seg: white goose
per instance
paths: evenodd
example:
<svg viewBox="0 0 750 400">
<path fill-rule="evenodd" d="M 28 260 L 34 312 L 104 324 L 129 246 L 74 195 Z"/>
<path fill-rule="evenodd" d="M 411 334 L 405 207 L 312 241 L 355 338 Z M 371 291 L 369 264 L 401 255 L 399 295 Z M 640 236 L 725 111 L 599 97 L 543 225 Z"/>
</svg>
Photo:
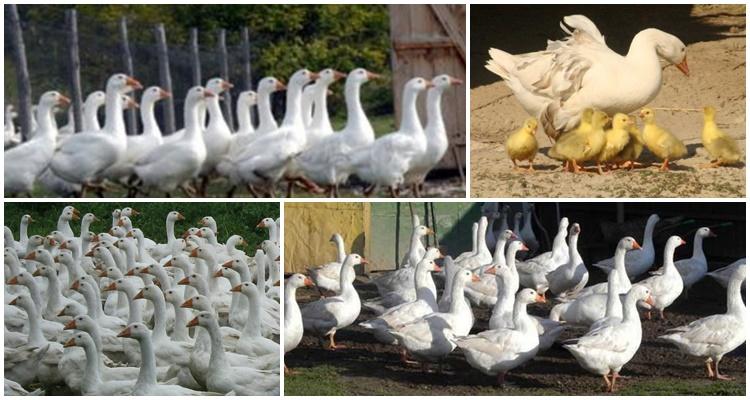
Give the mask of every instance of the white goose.
<svg viewBox="0 0 750 400">
<path fill-rule="evenodd" d="M 57 92 L 53 91 L 45 93 L 41 96 L 37 110 L 39 125 L 35 134 L 32 139 L 9 150 L 4 152 L 4 191 L 7 196 L 25 193 L 30 193 L 37 178 L 46 169 L 53 157 L 56 145 L 56 139 L 58 132 L 53 118 L 54 106 L 68 106 L 71 100 Z"/>
<path fill-rule="evenodd" d="M 746 268 L 744 263 L 734 266 L 727 290 L 727 313 L 714 315 L 694 321 L 687 325 L 668 330 L 674 332 L 658 337 L 675 345 L 682 352 L 693 356 L 706 358 L 705 362 L 709 379 L 730 380 L 730 378 L 721 374 L 718 365 L 724 355 L 732 351 L 746 341 L 746 336 L 745 332 L 747 315 L 745 305 L 742 300 L 741 287 L 746 278 Z"/>
<path fill-rule="evenodd" d="M 336 331 L 352 324 L 359 315 L 361 305 L 359 295 L 353 285 L 351 276 L 355 274 L 354 265 L 364 264 L 368 262 L 357 254 L 349 254 L 344 261 L 341 268 L 340 279 L 341 293 L 336 296 L 325 298 L 307 304 L 301 309 L 304 330 L 319 336 L 329 336 L 329 349 L 335 350 L 337 346 L 334 339 Z"/>
<path fill-rule="evenodd" d="M 535 357 L 539 347 L 539 337 L 537 336 L 536 325 L 526 312 L 527 305 L 535 302 L 544 303 L 545 299 L 532 289 L 522 289 L 516 296 L 513 311 L 513 322 L 511 327 L 485 331 L 478 334 L 454 339 L 457 346 L 461 349 L 469 364 L 483 373 L 490 376 L 497 376 L 497 383 L 503 386 L 506 372 Z"/>
<path fill-rule="evenodd" d="M 344 129 L 320 141 L 297 157 L 296 162 L 307 178 L 320 185 L 328 187 L 330 196 L 338 196 L 338 186 L 346 181 L 353 171 L 349 158 L 350 153 L 355 149 L 371 144 L 375 139 L 374 131 L 363 109 L 360 99 L 360 93 L 361 85 L 372 79 L 381 77 L 360 67 L 353 70 L 348 74 L 345 85 L 345 97 L 347 112 L 347 121 Z"/>
<path fill-rule="evenodd" d="M 682 279 L 674 263 L 674 255 L 675 249 L 686 242 L 678 236 L 672 236 L 667 241 L 664 251 L 664 270 L 663 274 L 652 276 L 639 282 L 639 284 L 648 287 L 651 291 L 655 302 L 654 307 L 659 311 L 661 319 L 665 319 L 664 313 L 664 309 L 669 306 L 679 297 L 682 292 L 684 287 Z M 650 320 L 651 316 L 650 310 L 647 315 Z"/>
<path fill-rule="evenodd" d="M 674 262 L 675 265 L 682 278 L 684 286 L 686 291 L 705 276 L 707 272 L 708 266 L 707 260 L 703 250 L 703 239 L 717 236 L 709 227 L 703 227 L 698 229 L 694 237 L 692 258 L 680 260 Z"/>
<path fill-rule="evenodd" d="M 644 233 L 643 242 L 643 246 L 635 251 L 628 252 L 625 257 L 625 267 L 629 278 L 632 279 L 644 273 L 650 269 L 654 262 L 655 258 L 655 250 L 653 242 L 653 236 L 655 227 L 660 220 L 658 214 L 652 214 L 647 221 Z M 614 257 L 594 263 L 593 265 L 606 271 L 614 267 Z"/>
<path fill-rule="evenodd" d="M 551 293 L 562 298 L 574 296 L 587 284 L 589 277 L 588 271 L 578 251 L 577 244 L 581 229 L 579 223 L 575 223 L 571 226 L 568 238 L 569 256 L 568 262 L 564 265 L 551 272 L 546 276 Z"/>
<path fill-rule="evenodd" d="M 742 265 L 746 265 L 746 259 L 742 258 L 724 267 L 715 270 L 707 274 L 707 275 L 712 277 L 714 279 L 725 288 L 727 287 L 733 273 L 734 269 Z M 744 286 L 744 281 L 742 285 Z"/>
<path fill-rule="evenodd" d="M 299 345 L 304 333 L 302 315 L 296 299 L 296 290 L 301 287 L 308 286 L 312 286 L 313 282 L 307 277 L 301 274 L 294 274 L 285 282 L 284 293 L 284 333 L 283 337 L 284 355 L 294 349 Z M 290 371 L 284 362 L 284 370 L 286 374 Z"/>
<path fill-rule="evenodd" d="M 353 150 L 350 155 L 356 175 L 373 186 L 364 192 L 367 196 L 381 186 L 388 188 L 392 197 L 398 197 L 397 188 L 404 183 L 404 175 L 410 168 L 415 157 L 426 152 L 427 144 L 425 133 L 420 121 L 416 106 L 416 102 L 420 92 L 433 87 L 433 84 L 420 77 L 415 77 L 406 83 L 403 90 L 402 109 L 402 116 L 398 131 L 380 137 L 371 144 L 361 148 Z"/>
<path fill-rule="evenodd" d="M 426 251 L 422 242 L 423 237 L 434 234 L 432 229 L 423 225 L 414 226 L 410 240 L 409 250 L 404 257 L 401 267 L 392 272 L 386 273 L 374 279 L 373 282 L 376 286 L 380 295 L 385 296 L 393 292 L 407 292 L 414 288 L 414 268 L 417 264 L 425 256 Z"/>
<path fill-rule="evenodd" d="M 123 74 L 115 74 L 107 81 L 106 96 L 106 116 L 105 125 L 101 131 L 90 131 L 77 133 L 69 138 L 57 150 L 50 163 L 50 167 L 54 173 L 65 180 L 73 183 L 86 184 L 92 183 L 104 171 L 109 167 L 119 162 L 125 158 L 127 149 L 126 138 L 122 108 L 122 95 L 134 90 L 142 88 L 141 84 L 136 80 Z"/>
<path fill-rule="evenodd" d="M 98 117 L 98 110 L 106 103 L 106 94 L 102 91 L 94 91 L 88 95 L 83 105 L 82 131 L 99 131 L 101 128 Z"/>
<path fill-rule="evenodd" d="M 567 217 L 563 217 L 560 222 L 557 233 L 553 241 L 553 246 L 552 250 L 518 264 L 518 269 L 521 282 L 521 286 L 535 289 L 544 296 L 549 286 L 547 275 L 548 274 L 569 262 L 569 248 L 565 239 L 566 239 L 569 222 Z M 515 233 L 520 236 L 520 232 Z"/>
<path fill-rule="evenodd" d="M 185 182 L 197 176 L 206 158 L 206 149 L 203 139 L 203 129 L 200 125 L 198 113 L 198 107 L 208 98 L 212 98 L 217 95 L 202 87 L 198 86 L 191 88 L 188 92 L 185 103 L 185 134 L 181 139 L 174 142 L 166 142 L 155 148 L 137 161 L 134 170 L 146 188 L 157 188 L 168 193 L 180 186 L 189 193 L 189 189 Z"/>
<path fill-rule="evenodd" d="M 433 78 L 431 82 L 433 86 L 428 90 L 426 102 L 427 116 L 427 123 L 424 129 L 426 140 L 426 144 L 425 151 L 417 155 L 412 162 L 411 166 L 405 176 L 405 183 L 411 185 L 414 195 L 421 198 L 420 187 L 424 182 L 427 175 L 442 159 L 446 152 L 449 144 L 441 107 L 441 100 L 444 90 L 451 86 L 457 86 L 463 84 L 463 81 L 452 77 L 446 74 L 442 74 Z"/>
<path fill-rule="evenodd" d="M 316 286 L 322 289 L 332 291 L 336 293 L 340 293 L 339 274 L 341 269 L 341 265 L 346 256 L 343 239 L 340 234 L 334 233 L 330 239 L 336 246 L 337 253 L 336 260 L 316 267 L 308 268 L 307 271 L 315 285 Z"/>
<path fill-rule="evenodd" d="M 548 42 L 546 50 L 519 55 L 513 55 L 494 48 L 489 51 L 491 59 L 487 62 L 486 68 L 503 78 L 525 110 L 531 115 L 539 118 L 547 134 L 553 137 L 576 126 L 583 108 L 595 108 L 612 115 L 617 112 L 629 113 L 643 107 L 656 97 L 662 85 L 662 70 L 660 59 L 665 59 L 687 75 L 689 71 L 686 59 L 686 46 L 675 36 L 654 28 L 643 30 L 633 38 L 627 56 L 621 56 L 610 49 L 594 23 L 583 15 L 570 15 L 562 19 L 573 31 L 561 23 L 561 27 L 569 36 L 561 40 Z M 611 76 L 617 76 L 621 78 L 613 81 Z"/>
<path fill-rule="evenodd" d="M 213 172 L 217 165 L 228 152 L 232 139 L 232 131 L 225 119 L 221 108 L 219 102 L 222 93 L 233 88 L 233 84 L 221 78 L 212 78 L 206 84 L 204 88 L 217 96 L 209 97 L 205 103 L 209 117 L 209 122 L 205 129 L 203 140 L 206 150 L 206 156 L 201 169 L 200 173 L 204 178 L 202 192 L 204 191 L 207 184 L 207 175 Z"/>
<path fill-rule="evenodd" d="M 606 385 L 606 391 L 611 392 L 615 391 L 616 380 L 619 376 L 619 372 L 626 363 L 630 361 L 640 347 L 642 336 L 642 329 L 636 303 L 641 300 L 649 304 L 654 304 L 649 288 L 636 284 L 628 292 L 623 303 L 623 317 L 621 321 L 606 325 L 590 331 L 581 338 L 575 339 L 573 343 L 563 345 L 576 359 L 582 367 L 592 373 L 602 376 Z"/>
</svg>

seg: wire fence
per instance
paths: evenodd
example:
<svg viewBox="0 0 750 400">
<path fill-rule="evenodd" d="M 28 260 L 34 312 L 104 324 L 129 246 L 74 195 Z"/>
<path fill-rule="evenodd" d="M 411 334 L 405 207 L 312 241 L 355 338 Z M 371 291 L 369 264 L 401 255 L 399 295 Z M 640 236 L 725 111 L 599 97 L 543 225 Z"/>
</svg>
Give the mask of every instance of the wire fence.
<svg viewBox="0 0 750 400">
<path fill-rule="evenodd" d="M 24 21 L 22 13 L 21 22 L 32 91 L 32 102 L 36 102 L 40 95 L 46 91 L 53 90 L 70 93 L 69 77 L 68 30 L 64 23 L 41 24 Z M 103 90 L 107 80 L 113 73 L 125 71 L 121 35 L 117 24 L 104 23 L 85 14 L 78 14 L 81 85 L 83 97 L 95 90 Z M 250 38 L 250 52 L 252 83 L 243 81 L 243 52 L 240 30 L 229 30 L 226 37 L 229 79 L 235 86 L 231 93 L 233 106 L 240 91 L 252 88 L 264 76 L 275 76 L 286 82 L 287 72 L 277 75 L 279 71 L 259 70 L 254 65 L 267 48 L 273 48 L 276 38 L 267 35 Z M 174 107 L 177 129 L 182 128 L 184 96 L 193 84 L 193 59 L 188 41 L 183 32 L 173 33 L 166 31 Z M 135 77 L 146 87 L 159 84 L 159 68 L 153 22 L 134 21 L 128 20 L 128 30 L 130 38 L 129 47 L 131 52 Z M 220 76 L 222 58 L 216 46 L 218 29 L 200 31 L 199 47 L 201 79 L 204 84 L 210 78 Z M 389 82 L 381 82 L 364 89 L 363 97 L 368 96 L 368 101 L 362 101 L 369 112 L 376 115 L 392 113 L 392 94 Z M 11 43 L 5 40 L 5 104 L 17 104 L 17 85 Z M 343 87 L 335 88 L 329 103 L 333 116 L 345 114 L 343 103 Z M 273 97 L 274 112 L 278 119 L 283 116 L 285 95 L 277 95 Z M 304 56 L 297 55 L 300 68 L 318 69 L 336 65 L 310 65 Z M 162 122 L 165 103 L 159 102 L 155 110 L 157 119 Z M 64 124 L 68 117 L 63 113 L 57 116 L 58 124 Z M 6 12 L 4 34 L 9 37 L 8 17 Z M 307 37 L 298 40 L 310 41 L 314 39 Z M 137 101 L 140 93 L 134 93 Z M 383 65 L 389 65 L 387 58 Z"/>
</svg>

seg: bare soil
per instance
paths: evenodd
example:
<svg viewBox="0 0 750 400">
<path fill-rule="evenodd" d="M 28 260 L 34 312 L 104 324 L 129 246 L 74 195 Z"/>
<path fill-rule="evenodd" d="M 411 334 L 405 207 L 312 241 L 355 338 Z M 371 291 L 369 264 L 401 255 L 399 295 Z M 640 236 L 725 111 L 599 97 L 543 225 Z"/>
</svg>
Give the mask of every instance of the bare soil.
<svg viewBox="0 0 750 400">
<path fill-rule="evenodd" d="M 582 329 L 567 329 L 554 346 L 525 365 L 510 372 L 504 388 L 496 387 L 494 377 L 485 376 L 470 366 L 459 351 L 454 351 L 448 358 L 441 375 L 433 365 L 433 372 L 423 373 L 418 366 L 405 366 L 399 361 L 398 347 L 381 344 L 356 324 L 376 316 L 364 309 L 355 324 L 336 333 L 336 343 L 346 345 L 346 349 L 331 351 L 324 349 L 317 338 L 305 336 L 298 348 L 284 356 L 286 364 L 295 371 L 296 375 L 285 377 L 286 395 L 317 395 L 303 384 L 308 373 L 322 366 L 330 367 L 326 375 L 336 374 L 335 383 L 340 394 L 351 395 L 600 395 L 602 379 L 583 370 L 568 351 L 560 346 L 560 341 L 580 336 L 586 332 Z M 686 324 L 703 316 L 726 312 L 725 290 L 709 278 L 695 284 L 688 299 L 681 299 L 666 310 L 667 320 L 643 321 L 643 339 L 641 347 L 634 358 L 620 372 L 630 378 L 619 381 L 620 394 L 727 394 L 744 395 L 746 370 L 745 344 L 726 356 L 720 364 L 721 372 L 737 379 L 731 382 L 715 382 L 706 378 L 702 360 L 683 355 L 670 345 L 655 338 L 670 328 Z M 489 310 L 474 308 L 477 320 L 471 333 L 487 330 Z M 374 285 L 358 280 L 356 287 L 363 299 L 378 295 Z M 298 290 L 298 298 L 301 304 L 319 298 L 317 290 Z M 536 315 L 548 315 L 551 304 L 530 307 L 529 312 Z M 592 271 L 599 280 L 604 279 L 604 275 Z"/>
<path fill-rule="evenodd" d="M 686 157 L 673 163 L 673 171 L 664 174 L 650 164 L 659 161 L 645 150 L 640 161 L 646 163 L 648 167 L 627 171 L 616 171 L 603 175 L 593 173 L 573 174 L 561 171 L 559 162 L 546 156 L 552 143 L 540 130 L 537 134 L 540 151 L 535 160 L 536 173 L 514 171 L 504 147 L 507 137 L 518 129 L 527 115 L 505 84 L 501 81 L 471 89 L 471 196 L 477 197 L 745 197 L 745 165 L 707 169 L 699 167 L 711 160 L 699 141 L 703 123 L 702 112 L 656 110 L 657 123 L 669 130 L 686 143 L 690 152 Z M 687 52 L 691 75 L 686 77 L 674 67 L 664 69 L 663 86 L 659 94 L 648 107 L 701 108 L 710 104 L 718 109 L 717 120 L 719 127 L 735 139 L 742 149 L 746 148 L 745 37 L 745 7 L 738 5 L 712 5 L 708 6 L 694 6 L 689 17 L 698 32 L 709 25 L 712 33 L 702 40 L 697 39 L 689 44 Z M 600 26 L 605 37 L 613 26 Z M 483 49 L 482 59 L 473 58 L 472 63 L 483 62 L 486 54 Z M 502 47 L 502 40 L 498 39 L 497 47 Z M 545 43 L 539 42 L 537 48 L 543 47 Z"/>
</svg>

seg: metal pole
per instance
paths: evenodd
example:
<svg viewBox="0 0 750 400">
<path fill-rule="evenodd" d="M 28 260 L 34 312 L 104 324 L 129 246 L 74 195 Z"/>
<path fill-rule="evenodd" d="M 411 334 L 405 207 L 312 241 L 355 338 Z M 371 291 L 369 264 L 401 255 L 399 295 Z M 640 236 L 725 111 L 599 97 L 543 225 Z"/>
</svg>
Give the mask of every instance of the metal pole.
<svg viewBox="0 0 750 400">
<path fill-rule="evenodd" d="M 169 66 L 168 50 L 164 25 L 160 23 L 155 27 L 155 36 L 157 44 L 157 54 L 159 69 L 160 86 L 167 91 L 172 92 L 171 76 Z M 169 97 L 163 101 L 164 119 L 164 127 L 165 133 L 169 134 L 175 132 L 175 117 L 173 97 Z"/>
<path fill-rule="evenodd" d="M 14 64 L 16 75 L 18 95 L 18 116 L 23 140 L 25 141 L 31 138 L 32 120 L 32 111 L 31 88 L 26 59 L 24 41 L 17 8 L 15 4 L 11 4 L 6 6 L 9 15 Z"/>
<path fill-rule="evenodd" d="M 120 20 L 121 48 L 125 73 L 131 76 L 135 76 L 131 52 L 130 49 L 128 35 L 127 18 L 123 16 Z M 129 135 L 136 135 L 138 130 L 138 121 L 136 111 L 137 110 L 131 109 L 126 110 L 127 120 L 127 131 Z M 135 98 L 135 93 L 131 93 L 130 95 Z"/>
</svg>

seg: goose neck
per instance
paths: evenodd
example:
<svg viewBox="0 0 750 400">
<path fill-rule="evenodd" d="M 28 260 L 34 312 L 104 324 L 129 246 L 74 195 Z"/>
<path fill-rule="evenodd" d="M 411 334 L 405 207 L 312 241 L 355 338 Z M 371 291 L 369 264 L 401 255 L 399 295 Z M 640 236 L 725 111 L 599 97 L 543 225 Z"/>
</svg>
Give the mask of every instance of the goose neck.
<svg viewBox="0 0 750 400">
<path fill-rule="evenodd" d="M 28 221 L 25 220 L 21 222 L 19 232 L 19 241 L 23 243 L 29 242 L 28 241 Z"/>
<path fill-rule="evenodd" d="M 239 126 L 239 133 L 244 134 L 248 134 L 253 132 L 254 128 L 251 119 L 250 109 L 251 107 L 248 103 L 243 101 L 237 103 L 237 115 Z"/>
<path fill-rule="evenodd" d="M 36 133 L 41 134 L 38 136 L 48 139 L 54 139 L 57 135 L 58 131 L 56 123 L 54 119 L 53 112 L 53 107 L 44 104 L 37 107 L 37 126 Z"/>
<path fill-rule="evenodd" d="M 166 223 L 167 242 L 170 246 L 174 244 L 176 241 L 176 239 L 174 231 L 175 224 L 175 220 L 171 218 L 167 218 Z"/>
<path fill-rule="evenodd" d="M 693 247 L 692 259 L 698 259 L 705 260 L 706 258 L 703 249 L 702 241 L 703 243 L 703 237 L 697 233 L 696 234 L 694 238 Z"/>
<path fill-rule="evenodd" d="M 676 246 L 670 243 L 665 248 L 663 259 L 663 264 L 665 267 L 665 274 L 678 273 L 678 272 L 674 263 L 674 255 Z"/>
<path fill-rule="evenodd" d="M 100 104 L 96 104 L 92 102 L 84 104 L 83 111 L 83 131 L 97 131 L 101 130 L 98 118 L 98 110 Z"/>
<path fill-rule="evenodd" d="M 638 313 L 636 304 L 638 300 L 635 295 L 635 291 L 631 289 L 626 296 L 623 306 L 623 316 L 622 323 L 631 323 L 636 322 L 640 323 L 640 317 Z"/>
<path fill-rule="evenodd" d="M 418 268 L 415 273 L 415 285 L 417 297 L 418 300 L 422 300 L 426 302 L 430 305 L 436 305 L 436 301 L 437 291 L 431 274 L 429 270 Z"/>
<path fill-rule="evenodd" d="M 416 103 L 419 93 L 417 90 L 409 90 L 408 88 L 404 91 L 404 95 L 402 103 L 402 116 L 400 126 L 400 131 L 408 132 L 414 134 L 423 134 L 423 130 L 416 107 Z"/>
<path fill-rule="evenodd" d="M 649 251 L 653 251 L 654 246 L 653 241 L 653 235 L 655 227 L 657 222 L 649 220 L 646 226 L 644 233 L 644 240 L 643 249 Z"/>
<path fill-rule="evenodd" d="M 426 103 L 427 107 L 427 124 L 425 130 L 426 134 L 434 136 L 444 135 L 446 131 L 441 108 L 441 100 L 443 92 L 442 88 L 430 88 L 427 94 L 427 99 Z"/>
<path fill-rule="evenodd" d="M 262 295 L 255 287 L 254 289 L 255 293 L 246 296 L 248 301 L 248 314 L 246 322 L 243 328 L 242 335 L 241 337 L 248 337 L 255 338 L 261 336 L 261 321 L 258 317 L 261 313 L 261 305 L 260 300 Z"/>
<path fill-rule="evenodd" d="M 86 359 L 84 378 L 84 387 L 88 389 L 93 387 L 102 383 L 100 370 L 102 361 L 101 361 L 99 353 L 95 346 L 92 346 L 93 343 L 89 343 L 83 346 L 82 346 L 85 353 Z"/>
<path fill-rule="evenodd" d="M 155 101 L 152 99 L 142 101 L 140 111 L 141 117 L 143 124 L 143 135 L 146 135 L 150 137 L 161 137 L 161 132 L 158 124 L 155 118 L 154 111 L 155 105 Z"/>
<path fill-rule="evenodd" d="M 163 294 L 162 293 L 158 293 L 151 299 L 154 306 L 154 327 L 152 335 L 155 341 L 168 339 L 166 328 L 166 306 Z"/>
<path fill-rule="evenodd" d="M 262 132 L 269 132 L 273 130 L 277 129 L 278 126 L 271 110 L 271 92 L 267 90 L 260 90 L 259 93 L 258 109 L 259 119 L 259 125 L 258 130 Z"/>
<path fill-rule="evenodd" d="M 297 83 L 293 81 L 289 85 L 286 95 L 286 110 L 282 126 L 293 127 L 304 127 L 304 122 L 302 116 L 301 93 L 303 88 Z"/>
<path fill-rule="evenodd" d="M 151 335 L 148 334 L 138 339 L 141 352 L 141 366 L 135 387 L 140 387 L 152 385 L 156 385 L 156 364 Z"/>
<path fill-rule="evenodd" d="M 205 110 L 205 101 L 188 100 L 185 105 L 184 117 L 185 121 L 185 137 L 189 139 L 200 139 L 204 128 L 204 126 L 201 120 L 199 113 L 201 109 Z M 169 232 L 169 223 L 172 218 L 168 218 L 167 222 L 168 230 Z M 172 231 L 172 238 L 174 238 L 173 229 Z M 172 227 L 174 227 L 174 221 L 172 221 Z"/>
<path fill-rule="evenodd" d="M 186 326 L 187 320 L 187 310 L 181 307 L 180 308 L 180 304 L 173 304 L 175 316 L 175 320 L 172 332 L 172 339 L 175 341 L 188 341 L 189 337 L 189 332 Z"/>
<path fill-rule="evenodd" d="M 347 111 L 347 121 L 344 130 L 359 136 L 367 141 L 374 141 L 374 132 L 362 106 L 360 100 L 361 82 L 356 82 L 352 80 L 346 82 L 345 89 L 345 99 Z"/>
<path fill-rule="evenodd" d="M 122 97 L 118 90 L 107 89 L 106 93 L 105 112 L 105 120 L 104 131 L 109 134 L 125 138 L 125 128 L 123 114 Z"/>
<path fill-rule="evenodd" d="M 328 88 L 328 84 L 321 82 L 315 89 L 313 104 L 314 104 L 314 112 L 311 124 L 312 128 L 328 132 L 332 131 L 327 106 Z"/>
<path fill-rule="evenodd" d="M 499 237 L 497 241 L 493 257 L 493 264 L 503 266 L 507 265 L 507 261 L 506 261 L 504 252 L 505 250 L 505 246 L 508 240 L 504 236 L 504 231 Z"/>
<path fill-rule="evenodd" d="M 653 37 L 653 30 L 647 29 L 635 35 L 632 41 L 627 54 L 625 58 L 633 67 L 650 71 L 659 81 L 661 81 L 662 73 L 655 41 Z"/>
<path fill-rule="evenodd" d="M 462 306 L 465 306 L 464 299 L 464 294 L 465 282 L 461 279 L 456 279 L 455 276 L 452 283 L 451 292 L 451 302 L 449 312 L 455 315 L 459 313 Z"/>
<path fill-rule="evenodd" d="M 343 263 L 344 259 L 346 258 L 345 247 L 342 237 L 337 235 L 334 239 L 337 249 L 337 262 L 339 263 Z"/>
<path fill-rule="evenodd" d="M 211 346 L 211 350 L 209 364 L 209 368 L 214 371 L 227 370 L 229 366 L 224 352 L 219 325 L 215 320 L 211 320 L 209 324 L 206 328 L 208 331 L 210 338 Z"/>
<path fill-rule="evenodd" d="M 515 303 L 513 307 L 513 322 L 516 330 L 524 331 L 528 331 L 531 323 L 530 318 L 527 312 L 527 304 L 519 301 L 516 299 Z"/>
<path fill-rule="evenodd" d="M 742 300 L 741 291 L 742 284 L 744 280 L 736 279 L 731 279 L 728 285 L 727 292 L 727 313 L 732 315 L 741 317 L 743 320 L 746 319 L 746 311 L 745 306 Z"/>
<path fill-rule="evenodd" d="M 41 346 L 47 344 L 47 339 L 42 335 L 41 321 L 41 317 L 36 307 L 23 308 L 26 311 L 29 323 L 28 344 L 34 346 Z"/>
</svg>

